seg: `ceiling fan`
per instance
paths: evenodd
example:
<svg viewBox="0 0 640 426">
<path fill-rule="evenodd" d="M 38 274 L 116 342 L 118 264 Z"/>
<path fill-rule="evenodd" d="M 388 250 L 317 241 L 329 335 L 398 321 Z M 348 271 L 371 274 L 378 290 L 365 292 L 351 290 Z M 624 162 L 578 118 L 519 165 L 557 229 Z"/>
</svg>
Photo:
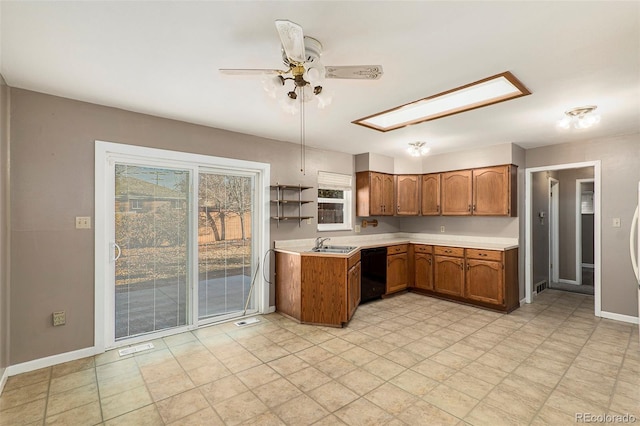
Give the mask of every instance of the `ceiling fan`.
<svg viewBox="0 0 640 426">
<path fill-rule="evenodd" d="M 312 96 L 310 92 L 303 89 L 309 85 L 312 89 L 313 94 L 318 96 L 321 107 L 328 103 L 326 99 L 321 98 L 323 78 L 346 79 L 356 79 L 375 80 L 380 78 L 383 74 L 382 65 L 330 66 L 324 66 L 320 59 L 322 52 L 322 44 L 317 39 L 304 35 L 301 26 L 289 20 L 276 20 L 275 24 L 282 44 L 282 62 L 289 68 L 284 70 L 274 69 L 219 69 L 222 74 L 241 75 L 255 74 L 262 75 L 276 75 L 273 79 L 269 80 L 265 86 L 265 90 L 274 97 L 276 89 L 285 85 L 286 81 L 291 80 L 295 83 L 293 90 L 287 92 L 287 96 L 292 100 L 297 99 L 300 92 L 302 92 L 304 100 L 309 100 Z"/>
</svg>

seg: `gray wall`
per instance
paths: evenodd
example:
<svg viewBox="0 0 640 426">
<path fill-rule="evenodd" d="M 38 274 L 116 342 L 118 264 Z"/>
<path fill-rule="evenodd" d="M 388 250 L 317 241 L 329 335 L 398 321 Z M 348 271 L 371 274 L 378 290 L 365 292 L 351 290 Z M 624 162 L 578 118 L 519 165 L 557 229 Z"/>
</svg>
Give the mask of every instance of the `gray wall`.
<svg viewBox="0 0 640 426">
<path fill-rule="evenodd" d="M 559 212 L 559 278 L 572 281 L 576 281 L 576 179 L 594 178 L 594 170 L 592 166 L 585 168 L 559 170 L 557 176 L 560 185 Z"/>
<path fill-rule="evenodd" d="M 11 296 L 10 365 L 39 358 L 93 346 L 94 314 L 94 231 L 75 230 L 74 216 L 94 216 L 94 141 L 99 140 L 271 163 L 271 183 L 299 184 L 317 187 L 317 170 L 352 174 L 354 170 L 353 155 L 308 148 L 306 176 L 299 173 L 299 145 L 205 127 L 12 88 L 11 94 Z M 272 221 L 271 240 L 316 237 L 315 219 L 313 224 L 281 223 L 279 227 Z M 50 317 L 54 310 L 67 310 L 67 324 L 63 327 L 52 327 Z M 366 233 L 393 232 L 398 230 L 397 221 L 392 219 L 375 228 L 367 228 Z M 352 232 L 331 232 L 322 235 L 348 235 Z M 314 203 L 308 213 L 316 215 Z"/>
<path fill-rule="evenodd" d="M 550 146 L 527 150 L 526 167 L 536 167 L 601 160 L 601 211 L 602 299 L 601 307 L 603 311 L 632 316 L 638 316 L 637 289 L 628 251 L 628 243 L 632 216 L 638 202 L 637 190 L 640 179 L 640 133 Z M 621 228 L 615 228 L 611 226 L 613 217 L 621 218 Z"/>
<path fill-rule="evenodd" d="M 549 194 L 549 186 L 548 184 L 551 173 L 547 172 L 537 172 L 532 174 L 532 180 L 531 184 L 532 192 L 532 197 L 531 201 L 532 207 L 532 261 L 533 269 L 532 280 L 533 286 L 541 281 L 548 281 L 549 275 Z M 542 219 L 538 218 L 541 212 L 546 216 Z"/>
<path fill-rule="evenodd" d="M 5 369 L 9 364 L 9 267 L 8 263 L 9 257 L 9 219 L 8 194 L 9 172 L 9 108 L 10 90 L 0 74 L 0 378 L 3 374 Z"/>
</svg>

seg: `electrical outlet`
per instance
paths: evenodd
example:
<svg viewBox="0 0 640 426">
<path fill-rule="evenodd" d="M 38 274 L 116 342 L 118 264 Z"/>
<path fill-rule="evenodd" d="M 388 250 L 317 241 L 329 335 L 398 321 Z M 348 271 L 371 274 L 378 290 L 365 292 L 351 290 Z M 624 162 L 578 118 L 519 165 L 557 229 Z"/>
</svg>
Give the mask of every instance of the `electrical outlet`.
<svg viewBox="0 0 640 426">
<path fill-rule="evenodd" d="M 440 227 L 440 232 L 443 233 L 445 232 L 445 227 L 446 226 L 442 225 Z"/>
<path fill-rule="evenodd" d="M 355 225 L 355 230 L 354 228 L 355 233 L 360 233 L 361 231 L 361 226 L 359 225 Z"/>
<path fill-rule="evenodd" d="M 76 217 L 75 219 L 76 229 L 91 229 L 91 217 Z"/>
<path fill-rule="evenodd" d="M 612 226 L 616 228 L 620 228 L 621 227 L 621 223 L 620 218 L 613 218 L 612 225 Z"/>
<path fill-rule="evenodd" d="M 306 219 L 306 223 L 310 225 L 311 223 L 312 225 L 312 220 L 313 219 L 310 218 Z"/>
<path fill-rule="evenodd" d="M 53 312 L 52 316 L 53 326 L 58 326 L 65 325 L 66 323 L 66 315 L 65 311 L 56 311 L 58 312 Z"/>
</svg>

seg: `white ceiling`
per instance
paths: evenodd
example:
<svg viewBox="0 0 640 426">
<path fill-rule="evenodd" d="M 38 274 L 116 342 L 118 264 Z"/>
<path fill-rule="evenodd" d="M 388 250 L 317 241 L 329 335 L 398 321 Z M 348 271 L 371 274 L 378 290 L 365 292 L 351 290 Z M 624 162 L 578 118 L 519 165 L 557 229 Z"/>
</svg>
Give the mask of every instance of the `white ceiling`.
<svg viewBox="0 0 640 426">
<path fill-rule="evenodd" d="M 332 105 L 324 110 L 306 108 L 306 144 L 354 154 L 370 152 L 404 158 L 408 141 L 427 141 L 434 154 L 511 142 L 526 148 L 640 131 L 640 2 L 481 2 L 318 1 L 314 2 L 275 1 L 155 2 L 110 1 L 50 2 L 2 1 L 0 5 L 1 29 L 0 70 L 9 86 L 296 143 L 300 138 L 299 118 L 285 114 L 274 100 L 265 95 L 259 77 L 220 75 L 218 68 L 283 68 L 274 19 L 289 19 L 303 26 L 305 34 L 319 39 L 324 45 L 323 61 L 327 65 L 382 64 L 385 74 L 379 81 L 327 80 L 324 89 L 335 93 Z M 383 134 L 351 123 L 356 119 L 506 71 L 511 71 L 533 94 L 529 96 Z M 603 120 L 595 129 L 559 132 L 554 125 L 568 108 L 596 103 Z"/>
</svg>

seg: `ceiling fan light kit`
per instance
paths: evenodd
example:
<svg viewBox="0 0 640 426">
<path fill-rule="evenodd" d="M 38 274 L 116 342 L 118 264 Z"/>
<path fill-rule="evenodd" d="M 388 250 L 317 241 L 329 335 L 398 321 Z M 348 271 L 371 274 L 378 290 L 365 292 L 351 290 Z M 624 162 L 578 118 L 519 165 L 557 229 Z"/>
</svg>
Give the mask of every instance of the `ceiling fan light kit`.
<svg viewBox="0 0 640 426">
<path fill-rule="evenodd" d="M 587 105 L 589 106 L 576 107 L 569 110 L 565 111 L 565 115 L 562 119 L 558 121 L 557 126 L 562 129 L 568 129 L 572 127 L 576 129 L 586 129 L 600 122 L 600 115 L 593 113 L 598 106 L 592 105 Z"/>
<path fill-rule="evenodd" d="M 248 75 L 252 74 L 261 75 L 263 88 L 270 97 L 278 99 L 283 110 L 292 114 L 300 113 L 301 170 L 304 174 L 305 149 L 304 103 L 316 99 L 318 108 L 324 108 L 332 102 L 332 93 L 327 91 L 324 87 L 324 78 L 345 79 L 378 79 L 383 75 L 382 65 L 337 66 L 324 66 L 320 59 L 322 52 L 322 45 L 319 40 L 305 35 L 301 26 L 289 20 L 276 20 L 275 23 L 281 42 L 282 62 L 289 68 L 285 70 L 271 69 L 220 69 L 220 73 L 232 75 Z M 293 81 L 293 87 L 287 85 L 288 81 Z"/>
</svg>

